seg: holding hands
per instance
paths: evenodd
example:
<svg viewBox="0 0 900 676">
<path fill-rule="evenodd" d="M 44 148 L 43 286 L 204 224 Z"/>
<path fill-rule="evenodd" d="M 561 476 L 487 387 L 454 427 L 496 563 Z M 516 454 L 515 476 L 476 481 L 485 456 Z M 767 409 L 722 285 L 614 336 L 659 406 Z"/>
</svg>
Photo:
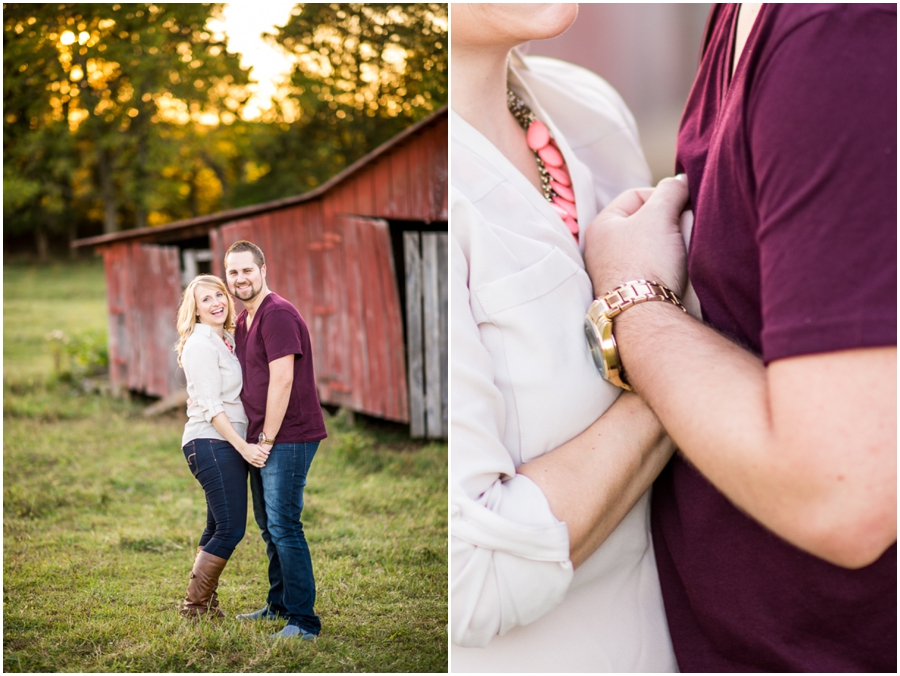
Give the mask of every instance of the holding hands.
<svg viewBox="0 0 900 676">
<path fill-rule="evenodd" d="M 680 297 L 684 294 L 687 281 L 685 243 L 679 225 L 680 217 L 690 195 L 685 178 L 668 178 L 661 181 L 656 188 L 640 188 L 624 192 L 609 203 L 591 223 L 585 233 L 585 265 L 593 283 L 595 296 L 602 296 L 621 284 L 640 279 L 662 283 Z"/>
<path fill-rule="evenodd" d="M 242 447 L 238 449 L 241 454 L 248 464 L 258 468 L 264 467 L 272 447 L 271 445 L 264 445 L 244 443 Z"/>
</svg>

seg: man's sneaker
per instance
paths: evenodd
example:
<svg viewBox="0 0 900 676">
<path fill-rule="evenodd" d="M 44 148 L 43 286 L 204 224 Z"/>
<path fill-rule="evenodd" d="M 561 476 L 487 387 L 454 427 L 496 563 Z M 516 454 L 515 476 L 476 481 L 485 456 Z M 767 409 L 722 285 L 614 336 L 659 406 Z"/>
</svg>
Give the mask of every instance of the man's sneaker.
<svg viewBox="0 0 900 676">
<path fill-rule="evenodd" d="M 237 615 L 235 619 L 248 621 L 269 620 L 275 620 L 279 618 L 279 615 L 273 611 L 271 611 L 267 604 L 267 606 L 257 611 L 246 614 Z"/>
<path fill-rule="evenodd" d="M 318 635 L 307 631 L 294 624 L 289 624 L 284 627 L 284 629 L 270 636 L 271 639 L 292 638 L 297 638 L 304 641 L 315 641 Z"/>
</svg>

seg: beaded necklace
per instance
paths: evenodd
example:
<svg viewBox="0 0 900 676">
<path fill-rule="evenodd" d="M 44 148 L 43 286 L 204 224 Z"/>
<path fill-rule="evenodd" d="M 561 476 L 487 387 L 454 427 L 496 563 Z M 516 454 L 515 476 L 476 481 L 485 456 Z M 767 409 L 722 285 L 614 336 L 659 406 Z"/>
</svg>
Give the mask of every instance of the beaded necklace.
<svg viewBox="0 0 900 676">
<path fill-rule="evenodd" d="M 575 197 L 566 163 L 547 126 L 535 117 L 533 112 L 524 101 L 508 88 L 507 93 L 507 101 L 509 110 L 526 133 L 526 140 L 535 157 L 541 179 L 541 187 L 544 198 L 552 205 L 577 241 L 579 237 L 579 228 Z"/>
</svg>

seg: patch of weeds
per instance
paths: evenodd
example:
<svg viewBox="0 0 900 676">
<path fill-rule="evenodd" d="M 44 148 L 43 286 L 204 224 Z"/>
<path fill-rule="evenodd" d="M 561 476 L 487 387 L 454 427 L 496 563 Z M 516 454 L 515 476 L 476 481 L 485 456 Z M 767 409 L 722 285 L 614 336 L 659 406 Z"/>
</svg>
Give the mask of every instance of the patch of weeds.
<svg viewBox="0 0 900 676">
<path fill-rule="evenodd" d="M 99 375 L 108 371 L 109 361 L 106 332 L 98 330 L 88 331 L 77 334 L 66 334 L 63 330 L 56 329 L 46 335 L 48 348 L 53 358 L 54 371 L 58 378 L 67 382 L 75 382 L 86 377 Z"/>
<path fill-rule="evenodd" d="M 427 478 L 446 483 L 447 463 L 447 445 L 442 443 L 416 441 L 407 439 L 402 444 L 379 441 L 372 435 L 363 430 L 349 429 L 334 434 L 328 452 L 335 454 L 336 458 L 352 466 L 363 474 L 385 473 L 398 478 Z"/>
<path fill-rule="evenodd" d="M 381 471 L 384 465 L 382 454 L 376 451 L 371 438 L 357 431 L 349 430 L 338 434 L 330 450 L 362 473 L 373 473 Z"/>
</svg>

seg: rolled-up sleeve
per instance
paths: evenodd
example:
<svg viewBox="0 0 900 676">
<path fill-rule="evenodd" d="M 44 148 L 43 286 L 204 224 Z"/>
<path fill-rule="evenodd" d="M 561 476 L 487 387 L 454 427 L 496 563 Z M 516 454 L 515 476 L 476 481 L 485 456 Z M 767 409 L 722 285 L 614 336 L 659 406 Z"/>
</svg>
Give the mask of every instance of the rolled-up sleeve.
<svg viewBox="0 0 900 676">
<path fill-rule="evenodd" d="M 531 623 L 560 604 L 573 578 L 567 526 L 555 518 L 542 491 L 528 477 L 517 475 L 513 460 L 502 442 L 505 419 L 503 396 L 495 384 L 492 359 L 480 338 L 479 329 L 469 304 L 468 261 L 456 236 L 457 226 L 465 239 L 465 219 L 474 212 L 465 205 L 454 213 L 454 233 L 451 238 L 451 343 L 453 347 L 451 405 L 453 411 L 451 429 L 451 640 L 459 646 L 482 647 L 515 626 Z"/>
<path fill-rule="evenodd" d="M 222 377 L 218 361 L 218 356 L 212 346 L 206 342 L 194 341 L 189 340 L 186 344 L 182 356 L 182 362 L 188 385 L 188 395 L 192 401 L 190 414 L 199 413 L 208 424 L 214 417 L 225 410 L 222 396 L 223 388 Z"/>
</svg>

